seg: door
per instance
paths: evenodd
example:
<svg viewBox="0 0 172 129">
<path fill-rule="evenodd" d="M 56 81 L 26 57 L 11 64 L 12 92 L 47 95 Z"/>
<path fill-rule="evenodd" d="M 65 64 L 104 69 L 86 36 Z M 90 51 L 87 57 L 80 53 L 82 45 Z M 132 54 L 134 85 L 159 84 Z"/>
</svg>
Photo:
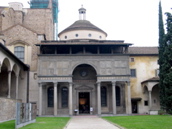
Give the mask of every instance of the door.
<svg viewBox="0 0 172 129">
<path fill-rule="evenodd" d="M 138 113 L 138 110 L 137 101 L 132 101 L 132 113 Z"/>
<path fill-rule="evenodd" d="M 89 114 L 90 112 L 90 93 L 88 92 L 79 92 L 79 114 Z"/>
</svg>

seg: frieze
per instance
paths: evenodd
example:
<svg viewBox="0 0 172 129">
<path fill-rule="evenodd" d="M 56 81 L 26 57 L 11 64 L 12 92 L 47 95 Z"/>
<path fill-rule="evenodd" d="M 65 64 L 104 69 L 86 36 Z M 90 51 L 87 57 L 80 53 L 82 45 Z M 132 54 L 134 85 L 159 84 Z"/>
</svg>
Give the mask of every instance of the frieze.
<svg viewBox="0 0 172 129">
<path fill-rule="evenodd" d="M 72 78 L 70 77 L 40 77 L 39 80 L 70 80 Z"/>
<path fill-rule="evenodd" d="M 127 76 L 119 76 L 115 77 L 98 77 L 98 80 L 129 80 L 129 77 Z"/>
</svg>

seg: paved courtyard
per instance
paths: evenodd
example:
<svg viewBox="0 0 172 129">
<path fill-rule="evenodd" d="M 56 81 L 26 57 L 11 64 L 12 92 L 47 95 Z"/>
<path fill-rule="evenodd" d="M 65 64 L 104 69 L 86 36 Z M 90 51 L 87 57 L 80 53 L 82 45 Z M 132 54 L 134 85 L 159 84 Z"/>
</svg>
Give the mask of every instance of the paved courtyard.
<svg viewBox="0 0 172 129">
<path fill-rule="evenodd" d="M 110 123 L 105 120 L 103 120 L 103 119 L 96 116 L 74 116 L 74 118 L 73 116 L 67 125 L 64 129 L 120 129 L 120 128 Z"/>
</svg>

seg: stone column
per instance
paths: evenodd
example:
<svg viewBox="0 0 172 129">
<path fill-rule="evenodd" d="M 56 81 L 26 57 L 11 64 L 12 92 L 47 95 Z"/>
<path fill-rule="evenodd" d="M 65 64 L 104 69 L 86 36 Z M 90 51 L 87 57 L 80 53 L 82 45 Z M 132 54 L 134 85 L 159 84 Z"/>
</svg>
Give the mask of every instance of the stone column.
<svg viewBox="0 0 172 129">
<path fill-rule="evenodd" d="M 113 111 L 113 114 L 116 114 L 116 81 L 112 81 L 112 104 L 113 108 L 112 106 Z"/>
<path fill-rule="evenodd" d="M 101 82 L 97 82 L 97 114 L 100 115 L 101 115 L 101 96 L 100 92 Z"/>
<path fill-rule="evenodd" d="M 69 82 L 69 115 L 73 115 L 73 102 L 72 99 L 73 101 L 72 94 L 72 82 Z"/>
<path fill-rule="evenodd" d="M 39 83 L 39 116 L 43 115 L 42 114 L 42 83 Z"/>
<path fill-rule="evenodd" d="M 16 74 L 16 99 L 18 99 L 18 91 L 19 83 L 18 85 L 19 80 L 19 76 L 20 75 Z"/>
<path fill-rule="evenodd" d="M 7 98 L 11 98 L 11 92 L 10 94 L 11 90 L 11 72 L 13 71 L 8 71 L 8 94 Z"/>
<path fill-rule="evenodd" d="M 57 97 L 57 84 L 59 83 L 55 82 L 54 83 L 54 116 L 57 116 L 57 106 L 58 102 Z"/>
<path fill-rule="evenodd" d="M 152 100 L 151 91 L 149 91 L 149 110 L 151 110 L 152 106 Z"/>
<path fill-rule="evenodd" d="M 0 61 L 0 63 L 0 74 L 1 72 L 1 68 L 2 66 Z"/>
<path fill-rule="evenodd" d="M 100 54 L 100 49 L 101 48 L 97 47 L 97 54 Z"/>
<path fill-rule="evenodd" d="M 129 81 L 125 84 L 127 84 L 127 104 L 126 111 L 127 109 L 127 114 L 131 114 L 131 93 L 130 86 L 130 82 Z"/>
</svg>

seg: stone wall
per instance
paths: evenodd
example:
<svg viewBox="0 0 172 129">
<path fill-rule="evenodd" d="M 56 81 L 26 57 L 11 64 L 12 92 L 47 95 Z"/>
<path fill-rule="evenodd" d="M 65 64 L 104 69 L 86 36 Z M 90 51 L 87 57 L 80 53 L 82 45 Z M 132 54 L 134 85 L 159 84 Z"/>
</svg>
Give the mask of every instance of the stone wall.
<svg viewBox="0 0 172 129">
<path fill-rule="evenodd" d="M 64 58 L 64 56 L 40 56 L 39 59 L 39 64 L 38 75 L 45 76 L 51 76 L 56 75 L 60 76 L 71 75 L 74 69 L 79 65 L 83 64 L 87 64 L 93 66 L 96 71 L 97 75 L 129 75 L 128 60 L 128 56 L 108 56 L 104 55 L 98 56 L 87 56 L 85 55 L 83 59 L 83 56 L 67 56 L 67 54 Z"/>
<path fill-rule="evenodd" d="M 12 99 L 2 98 L 0 97 L 0 122 L 11 120 L 15 118 L 16 112 L 15 114 L 16 110 L 16 101 L 20 102 L 21 101 Z"/>
</svg>

